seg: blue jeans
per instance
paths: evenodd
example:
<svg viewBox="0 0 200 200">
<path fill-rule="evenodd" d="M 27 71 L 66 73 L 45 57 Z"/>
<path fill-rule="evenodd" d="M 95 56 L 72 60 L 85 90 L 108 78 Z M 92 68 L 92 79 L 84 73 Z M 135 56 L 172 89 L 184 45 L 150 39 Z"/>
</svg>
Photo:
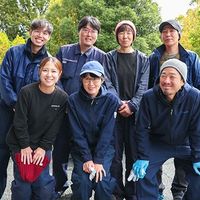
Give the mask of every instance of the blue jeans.
<svg viewBox="0 0 200 200">
<path fill-rule="evenodd" d="M 114 154 L 114 148 L 110 147 L 105 156 L 104 159 L 103 167 L 106 172 L 106 178 L 104 175 L 102 181 L 96 183 L 94 179 L 91 182 L 89 179 L 89 174 L 84 172 L 83 169 L 83 163 L 80 158 L 77 154 L 73 152 L 72 156 L 74 163 L 74 168 L 72 174 L 72 183 L 73 181 L 72 188 L 73 194 L 71 198 L 73 200 L 89 200 L 89 199 L 92 195 L 92 190 L 96 191 L 95 192 L 95 200 L 111 200 L 112 198 L 112 193 L 115 186 L 115 179 L 111 177 L 110 170 L 110 168 Z"/>
<path fill-rule="evenodd" d="M 10 156 L 10 153 L 8 147 L 6 143 L 6 137 L 9 129 L 13 121 L 13 118 L 14 114 L 13 110 L 9 108 L 0 100 L 0 199 L 2 197 L 6 187 L 7 177 L 7 169 Z"/>
<path fill-rule="evenodd" d="M 12 194 L 12 200 L 45 200 L 55 200 L 56 196 L 55 189 L 55 181 L 54 177 L 49 174 L 49 165 L 45 168 L 37 179 L 32 183 L 26 182 L 22 180 L 18 170 L 18 168 L 13 158 L 14 166 L 14 179 L 12 182 L 11 188 Z M 51 151 L 47 151 L 46 153 L 49 158 L 51 159 Z"/>
<path fill-rule="evenodd" d="M 196 174 L 192 166 L 191 155 L 191 149 L 187 146 L 175 146 L 166 144 L 156 141 L 151 141 L 149 148 L 149 157 L 150 163 L 147 169 L 147 173 L 145 177 L 144 178 L 139 180 L 137 186 L 137 196 L 138 200 L 157 200 L 159 192 L 157 174 L 158 171 L 164 162 L 170 158 L 180 158 L 184 160 L 185 161 L 181 163 L 183 168 L 186 173 L 186 180 L 188 181 L 187 200 L 199 200 L 200 192 L 199 194 L 200 182 L 200 176 Z"/>
</svg>

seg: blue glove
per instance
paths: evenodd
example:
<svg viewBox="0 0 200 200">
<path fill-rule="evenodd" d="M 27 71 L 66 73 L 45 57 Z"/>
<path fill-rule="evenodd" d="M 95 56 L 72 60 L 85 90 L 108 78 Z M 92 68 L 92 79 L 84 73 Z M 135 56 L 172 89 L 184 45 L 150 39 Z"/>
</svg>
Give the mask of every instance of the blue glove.
<svg viewBox="0 0 200 200">
<path fill-rule="evenodd" d="M 198 175 L 200 175 L 200 170 L 199 172 L 200 168 L 200 162 L 195 162 L 197 163 L 193 163 L 193 168 Z"/>
<path fill-rule="evenodd" d="M 149 164 L 149 161 L 147 160 L 137 160 L 133 165 L 132 170 L 133 168 L 134 173 L 136 176 L 137 177 L 143 179 L 146 174 L 146 170 Z"/>
</svg>

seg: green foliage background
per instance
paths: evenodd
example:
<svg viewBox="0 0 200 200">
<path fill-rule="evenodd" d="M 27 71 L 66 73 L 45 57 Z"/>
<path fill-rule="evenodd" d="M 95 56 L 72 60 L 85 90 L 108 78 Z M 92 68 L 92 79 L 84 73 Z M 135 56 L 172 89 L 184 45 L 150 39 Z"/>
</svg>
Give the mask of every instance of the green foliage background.
<svg viewBox="0 0 200 200">
<path fill-rule="evenodd" d="M 160 35 L 158 31 L 158 26 L 161 22 L 161 18 L 158 5 L 151 0 L 69 0 L 9 0 L 0 0 L 0 7 L 1 12 L 0 19 L 0 64 L 8 48 L 14 45 L 22 43 L 29 37 L 28 32 L 31 21 L 35 18 L 46 18 L 54 25 L 54 31 L 50 40 L 47 46 L 51 54 L 55 55 L 61 45 L 78 42 L 77 26 L 79 21 L 83 16 L 90 15 L 97 17 L 101 23 L 101 32 L 97 41 L 96 46 L 107 52 L 117 47 L 117 43 L 115 39 L 114 30 L 116 25 L 120 20 L 127 19 L 133 21 L 137 29 L 137 38 L 133 45 L 133 46 L 149 55 L 155 47 L 161 44 L 160 39 Z M 192 50 L 194 50 L 198 53 L 200 53 L 199 39 L 200 33 L 200 20 L 199 1 L 191 0 L 192 2 L 197 4 L 196 10 L 190 10 L 186 16 L 180 16 L 179 19 L 184 26 L 181 43 Z M 194 21 L 194 15 L 196 20 Z"/>
</svg>

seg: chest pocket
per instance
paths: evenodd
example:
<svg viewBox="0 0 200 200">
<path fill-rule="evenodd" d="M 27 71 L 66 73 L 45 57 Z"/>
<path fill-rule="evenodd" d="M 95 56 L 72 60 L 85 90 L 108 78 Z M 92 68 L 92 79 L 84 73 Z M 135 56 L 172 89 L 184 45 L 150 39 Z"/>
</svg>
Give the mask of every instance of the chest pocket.
<svg viewBox="0 0 200 200">
<path fill-rule="evenodd" d="M 78 61 L 76 60 L 74 60 L 63 58 L 62 64 L 63 66 L 63 71 L 62 78 L 65 79 L 69 79 L 74 77 L 76 72 L 77 64 Z"/>
</svg>

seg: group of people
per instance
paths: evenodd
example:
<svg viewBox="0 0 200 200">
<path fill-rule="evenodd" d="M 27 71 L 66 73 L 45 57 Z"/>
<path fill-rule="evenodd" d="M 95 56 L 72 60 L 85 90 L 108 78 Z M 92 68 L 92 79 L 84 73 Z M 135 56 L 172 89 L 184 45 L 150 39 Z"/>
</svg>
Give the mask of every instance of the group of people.
<svg viewBox="0 0 200 200">
<path fill-rule="evenodd" d="M 72 200 L 89 200 L 94 189 L 96 200 L 163 200 L 162 165 L 168 158 L 174 158 L 175 174 L 171 189 L 174 200 L 199 200 L 200 176 L 200 66 L 200 61 L 197 54 L 184 48 L 180 43 L 182 29 L 177 20 L 168 20 L 160 24 L 159 29 L 163 44 L 154 50 L 152 54 L 148 57 L 140 51 L 135 49 L 133 44 L 136 38 L 137 32 L 135 25 L 130 20 L 123 20 L 117 23 L 115 30 L 115 36 L 119 47 L 107 53 L 94 46 L 100 32 L 100 23 L 98 19 L 92 16 L 84 16 L 78 24 L 78 31 L 79 39 L 78 43 L 65 45 L 60 48 L 56 56 L 52 57 L 48 52 L 45 47 L 53 31 L 53 27 L 46 19 L 38 19 L 33 21 L 30 28 L 30 37 L 25 44 L 12 47 L 7 52 L 0 69 L 0 198 L 2 197 L 6 186 L 7 176 L 7 166 L 11 155 L 14 165 L 14 177 L 11 188 L 13 200 L 58 199 L 65 191 L 69 187 L 67 174 L 68 158 L 71 153 L 74 165 L 72 173 Z M 123 174 L 122 155 L 125 155 L 125 178 Z M 49 165 L 52 158 L 53 176 L 49 172 Z M 132 171 L 134 175 L 134 181 L 126 179 Z"/>
</svg>

